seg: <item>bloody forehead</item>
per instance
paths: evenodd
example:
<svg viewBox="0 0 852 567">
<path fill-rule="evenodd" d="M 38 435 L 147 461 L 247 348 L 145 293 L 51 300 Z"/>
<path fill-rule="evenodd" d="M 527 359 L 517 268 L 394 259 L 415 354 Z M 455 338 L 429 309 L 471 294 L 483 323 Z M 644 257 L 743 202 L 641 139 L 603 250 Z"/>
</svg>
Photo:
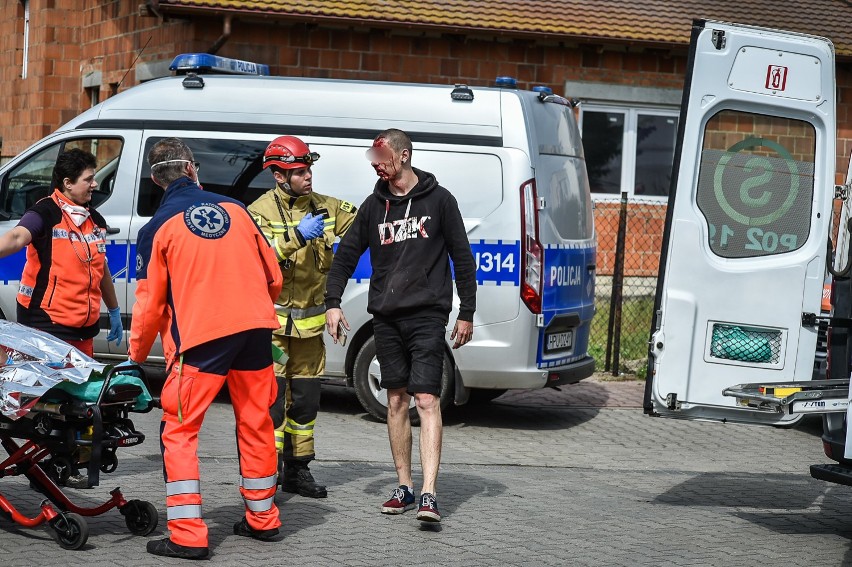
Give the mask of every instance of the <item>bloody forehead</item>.
<svg viewBox="0 0 852 567">
<path fill-rule="evenodd" d="M 373 141 L 372 147 L 377 148 L 389 147 L 389 145 L 386 139 L 384 138 L 378 138 Z"/>
</svg>

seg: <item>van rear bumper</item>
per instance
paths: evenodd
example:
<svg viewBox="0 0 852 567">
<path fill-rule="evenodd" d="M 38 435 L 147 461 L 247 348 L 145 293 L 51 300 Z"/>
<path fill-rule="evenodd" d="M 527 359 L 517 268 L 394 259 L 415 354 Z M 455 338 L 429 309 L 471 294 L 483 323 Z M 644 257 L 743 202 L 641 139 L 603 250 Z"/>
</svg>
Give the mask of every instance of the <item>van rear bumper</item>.
<svg viewBox="0 0 852 567">
<path fill-rule="evenodd" d="M 555 386 L 569 384 L 578 382 L 583 379 L 589 377 L 593 374 L 595 367 L 595 361 L 592 357 L 588 357 L 571 365 L 557 370 L 549 370 L 547 373 L 547 381 L 545 386 Z"/>
<path fill-rule="evenodd" d="M 575 383 L 592 375 L 595 367 L 595 360 L 591 357 L 587 357 L 575 363 L 560 367 L 542 369 L 538 368 L 522 369 L 510 369 L 502 370 L 493 368 L 485 370 L 464 369 L 460 370 L 464 387 L 470 388 L 507 389 L 538 389 L 546 387 Z"/>
</svg>

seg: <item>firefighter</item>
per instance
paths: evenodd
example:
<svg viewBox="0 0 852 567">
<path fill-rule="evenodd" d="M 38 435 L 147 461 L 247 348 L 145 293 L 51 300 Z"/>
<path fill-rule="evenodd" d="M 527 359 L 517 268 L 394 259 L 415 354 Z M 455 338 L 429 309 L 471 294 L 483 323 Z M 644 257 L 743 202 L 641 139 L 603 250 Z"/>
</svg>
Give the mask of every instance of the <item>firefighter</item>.
<svg viewBox="0 0 852 567">
<path fill-rule="evenodd" d="M 279 532 L 279 511 L 274 502 L 277 480 L 272 421 L 267 410 L 277 395 L 270 346 L 272 330 L 279 327 L 272 302 L 280 292 L 282 280 L 273 251 L 240 201 L 204 191 L 198 186 L 198 166 L 189 147 L 177 138 L 167 138 L 153 145 L 147 157 L 153 181 L 166 190 L 155 216 L 138 232 L 137 285 L 128 363 L 144 363 L 158 332 L 162 337 L 169 371 L 160 396 L 163 413 L 161 432 L 169 537 L 148 542 L 147 552 L 157 555 L 197 560 L 208 557 L 208 531 L 202 515 L 198 454 L 198 435 L 206 410 L 226 381 L 236 418 L 240 476 L 239 488 L 245 504 L 245 516 L 234 525 L 234 534 L 265 541 L 275 539 Z"/>
<path fill-rule="evenodd" d="M 276 301 L 276 310 L 281 327 L 273 332 L 273 342 L 290 357 L 285 364 L 274 363 L 279 395 L 270 410 L 276 428 L 275 442 L 283 472 L 280 476 L 282 490 L 313 498 L 327 497 L 327 488 L 315 481 L 307 465 L 315 458 L 314 427 L 320 403 L 320 379 L 325 367 L 325 349 L 323 334 L 325 318 L 324 295 L 326 275 L 331 265 L 335 238 L 345 233 L 354 220 L 356 208 L 353 204 L 315 193 L 312 184 L 312 164 L 320 158 L 301 139 L 291 136 L 281 136 L 271 142 L 264 153 L 263 168 L 270 168 L 277 185 L 249 206 L 249 210 L 274 250 L 282 272 L 284 285 Z"/>
</svg>

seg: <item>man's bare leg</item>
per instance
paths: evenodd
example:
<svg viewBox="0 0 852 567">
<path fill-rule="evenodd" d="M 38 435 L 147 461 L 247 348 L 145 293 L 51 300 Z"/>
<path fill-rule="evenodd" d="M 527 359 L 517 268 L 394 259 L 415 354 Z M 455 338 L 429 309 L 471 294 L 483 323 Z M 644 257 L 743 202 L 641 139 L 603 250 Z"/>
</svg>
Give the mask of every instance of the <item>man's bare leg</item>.
<svg viewBox="0 0 852 567">
<path fill-rule="evenodd" d="M 388 389 L 388 411 L 387 426 L 392 455 L 400 485 L 405 485 L 413 489 L 411 470 L 412 440 L 412 434 L 408 411 L 409 409 L 410 397 L 405 388 Z"/>
<path fill-rule="evenodd" d="M 417 410 L 420 417 L 420 437 L 419 442 L 421 463 L 423 475 L 423 484 L 421 493 L 427 493 L 436 494 L 436 483 L 440 462 L 442 443 L 442 420 L 439 397 L 428 393 L 416 393 L 415 398 Z"/>
</svg>

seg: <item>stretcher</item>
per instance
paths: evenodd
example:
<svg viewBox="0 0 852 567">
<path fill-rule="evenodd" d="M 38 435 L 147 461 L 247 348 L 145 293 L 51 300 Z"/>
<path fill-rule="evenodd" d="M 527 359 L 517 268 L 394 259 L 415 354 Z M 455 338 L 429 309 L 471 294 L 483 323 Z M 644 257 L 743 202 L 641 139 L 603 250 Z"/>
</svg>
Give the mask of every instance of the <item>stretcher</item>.
<svg viewBox="0 0 852 567">
<path fill-rule="evenodd" d="M 157 527 L 158 513 L 155 505 L 143 500 L 127 500 L 118 487 L 111 491 L 109 499 L 102 504 L 91 507 L 76 505 L 59 487 L 78 466 L 87 466 L 89 486 L 98 486 L 101 473 L 112 473 L 118 466 L 117 449 L 141 444 L 146 436 L 134 428 L 130 413 L 151 411 L 159 403 L 150 397 L 144 382 L 142 369 L 137 366 L 114 367 L 100 364 L 61 341 L 41 332 L 7 321 L 0 321 L 0 443 L 9 456 L 0 463 L 0 478 L 22 475 L 29 481 L 30 487 L 44 496 L 38 515 L 29 516 L 18 510 L 0 489 L 0 513 L 17 524 L 27 527 L 35 527 L 45 523 L 60 546 L 66 549 L 79 549 L 86 543 L 89 532 L 85 517 L 97 516 L 115 508 L 124 516 L 127 528 L 132 534 L 147 535 Z"/>
</svg>

